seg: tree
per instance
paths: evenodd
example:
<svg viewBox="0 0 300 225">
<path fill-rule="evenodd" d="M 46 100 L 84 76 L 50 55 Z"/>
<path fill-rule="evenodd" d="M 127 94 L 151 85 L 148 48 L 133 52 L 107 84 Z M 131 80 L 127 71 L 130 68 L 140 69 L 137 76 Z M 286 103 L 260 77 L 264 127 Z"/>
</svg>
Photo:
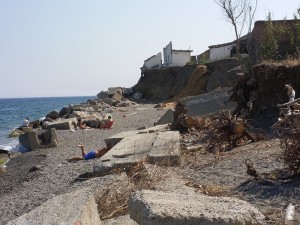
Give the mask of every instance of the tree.
<svg viewBox="0 0 300 225">
<path fill-rule="evenodd" d="M 233 25 L 235 33 L 236 41 L 236 51 L 238 55 L 240 54 L 239 39 L 246 23 L 249 22 L 249 32 L 251 32 L 251 28 L 253 21 L 253 20 L 257 5 L 257 0 L 255 0 L 254 8 L 252 2 L 254 0 L 214 0 L 215 3 L 220 6 L 224 14 L 226 20 Z"/>
</svg>

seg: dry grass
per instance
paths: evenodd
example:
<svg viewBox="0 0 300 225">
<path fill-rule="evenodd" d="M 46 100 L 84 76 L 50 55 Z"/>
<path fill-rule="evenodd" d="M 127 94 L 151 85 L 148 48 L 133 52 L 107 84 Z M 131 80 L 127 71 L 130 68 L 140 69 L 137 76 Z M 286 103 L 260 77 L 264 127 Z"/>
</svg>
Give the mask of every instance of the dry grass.
<svg viewBox="0 0 300 225">
<path fill-rule="evenodd" d="M 300 64 L 300 57 L 295 58 L 291 57 L 286 58 L 288 59 L 278 61 L 272 60 L 265 60 L 261 62 L 264 64 L 278 66 L 295 66 Z"/>
<path fill-rule="evenodd" d="M 225 186 L 213 185 L 203 185 L 192 182 L 188 182 L 187 184 L 186 182 L 186 186 L 192 187 L 197 189 L 197 192 L 200 192 L 206 195 L 211 196 L 217 196 L 219 197 L 224 196 L 228 196 L 229 192 L 230 192 L 230 188 Z"/>
<path fill-rule="evenodd" d="M 1 166 L 0 167 L 0 174 L 5 173 L 5 169 Z"/>
<path fill-rule="evenodd" d="M 299 140 L 300 134 L 300 114 L 291 114 L 293 115 L 286 116 L 282 121 L 278 121 L 274 126 L 275 131 L 279 134 L 280 138 L 281 146 L 283 149 L 283 158 L 286 164 L 287 164 L 290 171 L 291 177 L 299 177 L 300 175 L 300 138 Z"/>
<path fill-rule="evenodd" d="M 112 183 L 97 193 L 95 195 L 96 202 L 98 205 L 98 210 L 101 220 L 108 219 L 124 215 L 128 213 L 128 204 L 127 204 L 130 194 L 135 191 L 148 189 L 149 190 L 153 190 L 159 182 L 165 178 L 166 174 L 164 169 L 155 165 L 146 164 L 145 160 L 137 163 L 137 164 L 126 171 L 126 177 L 124 172 L 120 174 L 120 179 L 116 182 Z"/>
</svg>

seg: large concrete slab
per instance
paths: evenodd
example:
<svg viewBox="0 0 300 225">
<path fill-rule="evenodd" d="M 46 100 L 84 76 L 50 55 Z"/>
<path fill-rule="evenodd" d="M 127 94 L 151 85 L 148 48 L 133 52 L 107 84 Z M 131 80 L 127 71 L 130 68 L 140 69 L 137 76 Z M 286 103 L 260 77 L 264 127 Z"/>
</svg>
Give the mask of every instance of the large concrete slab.
<svg viewBox="0 0 300 225">
<path fill-rule="evenodd" d="M 190 116 L 202 116 L 212 114 L 216 114 L 222 111 L 228 110 L 232 110 L 236 107 L 236 103 L 230 102 L 225 105 L 224 101 L 228 100 L 229 96 L 228 92 L 229 88 L 225 88 L 223 89 L 217 90 L 204 94 L 197 96 L 189 97 L 184 99 L 185 104 L 188 109 L 187 115 Z"/>
<path fill-rule="evenodd" d="M 7 223 L 7 225 L 45 225 L 65 225 L 69 224 L 92 225 L 97 225 L 101 224 L 100 218 L 97 209 L 93 193 L 90 189 L 84 189 L 57 196 L 49 200 L 33 210 Z"/>
<path fill-rule="evenodd" d="M 74 125 L 73 125 L 74 123 L 77 124 L 77 119 L 75 118 L 70 118 L 68 119 L 64 119 L 52 122 L 48 124 L 47 129 L 55 128 L 57 130 L 69 130 L 74 129 Z"/>
<path fill-rule="evenodd" d="M 141 130 L 126 131 L 122 132 L 119 133 L 108 138 L 104 139 L 104 141 L 106 144 L 111 143 L 115 145 L 116 144 L 126 137 L 130 137 L 134 136 L 138 134 L 149 133 L 154 133 L 167 130 L 169 128 L 167 124 L 162 124 L 164 125 L 159 125 L 152 127 Z"/>
<path fill-rule="evenodd" d="M 105 141 L 108 143 L 114 141 L 118 139 L 119 141 L 113 148 L 100 159 L 101 163 L 98 164 L 93 167 L 93 173 L 96 175 L 104 175 L 110 173 L 113 169 L 120 168 L 126 169 L 131 166 L 136 165 L 139 161 L 143 160 L 147 160 L 151 163 L 157 163 L 161 165 L 168 165 L 170 166 L 179 164 L 180 154 L 180 135 L 178 131 L 170 131 L 154 132 L 154 130 L 149 129 L 148 131 L 140 133 L 138 131 L 128 132 L 122 134 L 116 135 Z"/>
<path fill-rule="evenodd" d="M 142 155 L 146 154 L 150 151 L 153 144 L 158 134 L 154 133 L 140 133 L 142 134 L 137 134 L 130 136 L 128 136 L 124 138 L 107 153 L 102 157 L 102 161 L 110 161 L 116 158 L 125 158 L 129 156 L 135 155 L 136 156 L 142 154 Z"/>
<path fill-rule="evenodd" d="M 138 224 L 149 225 L 175 225 L 190 224 L 213 225 L 217 224 L 220 225 L 227 225 L 264 224 L 264 215 L 247 202 L 235 198 L 225 197 L 213 197 L 197 194 L 187 194 L 169 193 L 146 190 L 134 192 L 130 197 L 128 204 L 129 204 L 130 217 L 135 220 Z"/>
<path fill-rule="evenodd" d="M 166 131 L 164 132 L 159 132 L 154 142 L 148 155 L 149 162 L 154 164 L 155 163 L 166 165 L 175 165 L 179 164 L 180 154 L 180 135 L 179 131 Z"/>
</svg>

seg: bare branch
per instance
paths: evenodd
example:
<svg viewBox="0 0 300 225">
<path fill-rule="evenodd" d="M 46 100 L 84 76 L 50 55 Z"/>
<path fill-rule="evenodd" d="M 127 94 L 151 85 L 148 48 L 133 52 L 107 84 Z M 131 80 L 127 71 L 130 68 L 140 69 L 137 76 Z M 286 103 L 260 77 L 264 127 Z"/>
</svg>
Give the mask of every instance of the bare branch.
<svg viewBox="0 0 300 225">
<path fill-rule="evenodd" d="M 239 39 L 241 35 L 245 25 L 248 20 L 249 22 L 249 29 L 251 29 L 251 26 L 254 15 L 256 10 L 257 4 L 257 0 L 255 0 L 255 9 L 251 15 L 251 12 L 252 0 L 214 0 L 214 1 L 222 10 L 225 16 L 227 21 L 233 25 L 235 33 L 237 43 L 236 50 L 237 48 L 237 53 L 239 56 Z M 248 14 L 250 10 L 250 14 L 248 19 Z"/>
</svg>

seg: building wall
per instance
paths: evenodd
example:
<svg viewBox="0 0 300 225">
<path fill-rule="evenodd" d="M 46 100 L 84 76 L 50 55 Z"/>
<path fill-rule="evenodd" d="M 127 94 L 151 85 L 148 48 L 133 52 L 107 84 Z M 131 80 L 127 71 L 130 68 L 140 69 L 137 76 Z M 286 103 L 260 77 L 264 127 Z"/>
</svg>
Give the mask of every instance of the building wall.
<svg viewBox="0 0 300 225">
<path fill-rule="evenodd" d="M 172 63 L 172 42 L 171 42 L 164 48 L 163 49 L 164 65 L 166 66 L 170 66 Z"/>
<path fill-rule="evenodd" d="M 172 62 L 171 66 L 182 66 L 186 65 L 186 63 L 191 61 L 191 55 L 189 51 L 179 51 L 173 50 L 172 53 Z"/>
<path fill-rule="evenodd" d="M 214 61 L 224 59 L 230 57 L 231 50 L 235 45 L 236 44 L 232 44 L 228 45 L 219 47 L 216 47 L 210 48 L 210 61 Z"/>
<path fill-rule="evenodd" d="M 144 61 L 144 66 L 142 67 L 145 67 L 149 69 L 155 67 L 161 67 L 162 61 L 162 55 L 160 51 L 157 55 L 153 56 L 147 60 Z"/>
</svg>

